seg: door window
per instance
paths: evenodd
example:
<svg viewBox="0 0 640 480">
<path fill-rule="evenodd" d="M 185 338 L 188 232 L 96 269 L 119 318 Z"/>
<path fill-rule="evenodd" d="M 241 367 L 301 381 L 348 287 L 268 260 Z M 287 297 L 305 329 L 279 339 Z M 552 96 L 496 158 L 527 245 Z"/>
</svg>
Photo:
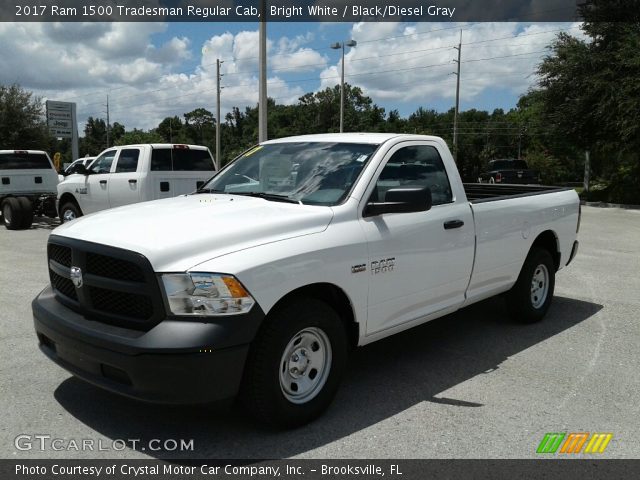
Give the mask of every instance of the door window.
<svg viewBox="0 0 640 480">
<path fill-rule="evenodd" d="M 452 202 L 452 195 L 450 185 L 443 162 L 436 148 L 428 145 L 416 145 L 401 148 L 393 154 L 381 172 L 369 201 L 374 202 L 384 202 L 387 191 L 393 188 L 408 187 L 428 187 L 432 195 L 433 206 Z"/>
<path fill-rule="evenodd" d="M 90 168 L 90 171 L 95 174 L 101 174 L 110 172 L 112 164 L 116 154 L 116 150 L 112 150 L 104 153 L 97 158 L 92 164 Z"/>
<path fill-rule="evenodd" d="M 139 158 L 140 151 L 137 149 L 123 149 L 120 153 L 116 166 L 115 173 L 127 173 L 136 172 Z"/>
</svg>

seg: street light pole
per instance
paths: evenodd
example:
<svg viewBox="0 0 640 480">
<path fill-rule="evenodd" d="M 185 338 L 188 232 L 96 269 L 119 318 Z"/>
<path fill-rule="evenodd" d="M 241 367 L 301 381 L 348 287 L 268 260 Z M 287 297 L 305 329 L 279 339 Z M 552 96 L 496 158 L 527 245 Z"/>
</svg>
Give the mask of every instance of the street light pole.
<svg viewBox="0 0 640 480">
<path fill-rule="evenodd" d="M 261 0 L 260 8 L 261 18 L 259 24 L 259 94 L 258 115 L 259 123 L 258 142 L 266 141 L 268 137 L 267 124 L 267 47 L 266 4 L 266 0 Z"/>
<path fill-rule="evenodd" d="M 222 88 L 220 84 L 222 76 L 220 72 L 220 65 L 224 62 L 217 58 L 216 65 L 216 88 L 217 92 L 216 111 L 216 147 L 215 160 L 216 168 L 220 170 L 221 162 L 221 107 L 220 103 L 221 89 Z"/>
<path fill-rule="evenodd" d="M 340 100 L 340 133 L 343 133 L 344 129 L 344 91 L 345 61 L 345 46 L 351 47 L 355 47 L 358 43 L 354 40 L 350 40 L 347 42 L 337 42 L 331 45 L 331 49 L 342 49 L 341 68 Z"/>
</svg>

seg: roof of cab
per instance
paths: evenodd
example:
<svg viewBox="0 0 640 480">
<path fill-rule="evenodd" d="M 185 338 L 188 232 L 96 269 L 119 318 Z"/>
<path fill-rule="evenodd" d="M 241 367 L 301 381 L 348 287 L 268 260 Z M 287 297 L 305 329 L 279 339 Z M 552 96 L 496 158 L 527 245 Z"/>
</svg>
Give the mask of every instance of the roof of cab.
<svg viewBox="0 0 640 480">
<path fill-rule="evenodd" d="M 393 138 L 405 137 L 408 139 L 426 139 L 430 140 L 439 139 L 437 137 L 422 135 L 387 133 L 329 133 L 327 134 L 313 134 L 288 137 L 265 141 L 261 143 L 262 145 L 271 144 L 297 142 L 340 142 L 349 143 L 372 144 L 381 144 Z"/>
<path fill-rule="evenodd" d="M 25 152 L 29 154 L 46 154 L 46 152 L 42 150 L 38 150 L 20 149 L 6 149 L 4 150 L 0 150 L 0 153 L 4 154 L 9 153 L 21 152 Z"/>
<path fill-rule="evenodd" d="M 150 144 L 137 144 L 119 145 L 115 145 L 109 148 L 118 148 L 139 147 L 150 146 L 153 148 L 171 148 L 175 146 L 182 146 L 187 147 L 190 149 L 200 149 L 204 150 L 208 148 L 208 147 L 200 145 L 185 144 L 175 143 L 156 143 Z"/>
</svg>

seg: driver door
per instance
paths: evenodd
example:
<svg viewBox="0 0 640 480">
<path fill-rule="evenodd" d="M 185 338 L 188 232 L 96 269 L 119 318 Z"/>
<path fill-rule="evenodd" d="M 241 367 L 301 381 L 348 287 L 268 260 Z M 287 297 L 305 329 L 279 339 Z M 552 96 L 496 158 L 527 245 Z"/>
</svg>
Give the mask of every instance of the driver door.
<svg viewBox="0 0 640 480">
<path fill-rule="evenodd" d="M 118 149 L 111 149 L 103 153 L 91 164 L 90 171 L 91 173 L 85 177 L 86 195 L 82 196 L 83 201 L 80 206 L 84 214 L 93 213 L 110 207 L 109 196 L 109 183 L 113 162 Z"/>
<path fill-rule="evenodd" d="M 369 202 L 384 202 L 387 191 L 393 188 L 412 187 L 427 187 L 431 190 L 433 206 L 429 211 L 406 213 L 390 213 L 369 217 L 361 217 L 360 222 L 367 239 L 369 254 L 368 276 L 369 282 L 367 335 L 397 327 L 462 304 L 473 264 L 474 228 L 470 206 L 465 202 L 456 202 L 453 197 L 447 172 L 436 146 L 425 142 L 404 142 L 390 150 L 374 184 L 370 187 L 368 200 L 362 203 L 362 208 Z M 463 221 L 462 225 L 452 228 L 454 220 Z"/>
</svg>

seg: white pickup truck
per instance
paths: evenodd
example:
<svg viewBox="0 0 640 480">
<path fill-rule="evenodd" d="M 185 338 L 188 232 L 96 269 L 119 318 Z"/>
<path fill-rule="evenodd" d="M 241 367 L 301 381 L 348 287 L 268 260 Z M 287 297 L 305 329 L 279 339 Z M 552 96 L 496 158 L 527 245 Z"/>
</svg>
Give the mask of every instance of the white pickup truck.
<svg viewBox="0 0 640 480">
<path fill-rule="evenodd" d="M 580 212 L 576 192 L 566 188 L 514 185 L 463 185 L 445 141 L 431 136 L 383 134 L 334 134 L 293 137 L 264 142 L 235 159 L 195 194 L 115 209 L 65 224 L 52 232 L 48 245 L 50 283 L 32 303 L 35 327 L 42 351 L 60 365 L 89 382 L 130 397 L 154 402 L 189 403 L 240 397 L 258 419 L 278 427 L 300 425 L 318 416 L 332 400 L 346 365 L 348 351 L 444 315 L 491 296 L 504 293 L 514 320 L 525 323 L 541 320 L 552 302 L 555 274 L 576 255 Z"/>
<path fill-rule="evenodd" d="M 55 205 L 56 195 L 56 186 L 60 180 L 59 176 L 50 158 L 46 152 L 38 150 L 0 150 L 0 209 L 5 227 L 10 230 L 16 230 L 27 229 L 31 227 L 35 215 L 47 215 L 54 219 L 57 215 Z"/>
<path fill-rule="evenodd" d="M 87 168 L 83 165 L 76 166 L 75 173 L 66 177 L 57 187 L 59 216 L 63 223 L 87 214 L 114 207 L 190 193 L 201 187 L 215 172 L 215 162 L 208 147 L 191 145 L 157 144 L 114 146 L 102 152 Z"/>
</svg>

